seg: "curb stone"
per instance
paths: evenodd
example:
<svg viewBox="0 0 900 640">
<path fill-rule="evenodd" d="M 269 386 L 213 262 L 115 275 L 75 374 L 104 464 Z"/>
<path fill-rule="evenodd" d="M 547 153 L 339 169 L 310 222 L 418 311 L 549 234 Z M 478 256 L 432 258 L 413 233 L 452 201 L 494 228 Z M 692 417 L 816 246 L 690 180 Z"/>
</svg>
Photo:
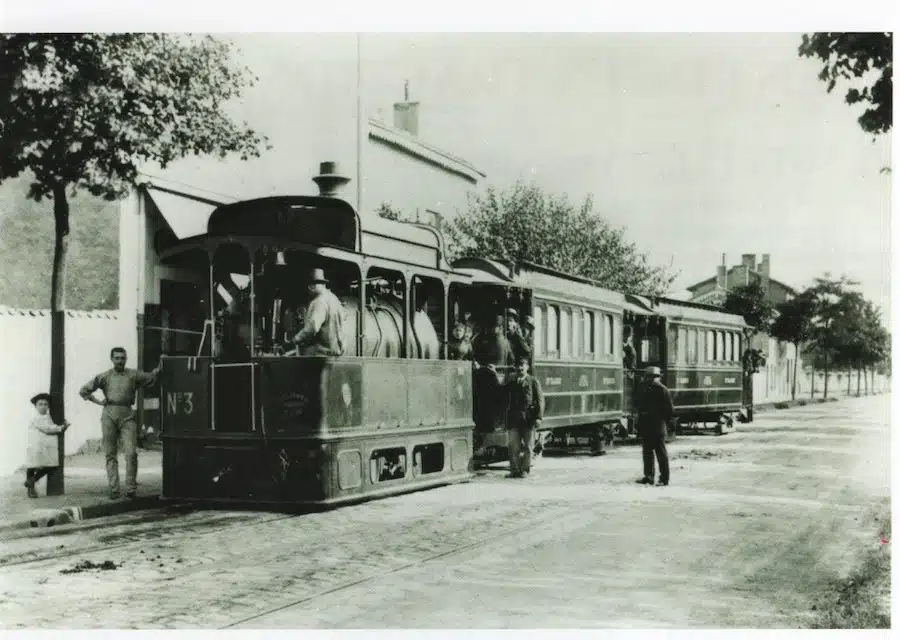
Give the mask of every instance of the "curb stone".
<svg viewBox="0 0 900 640">
<path fill-rule="evenodd" d="M 112 516 L 130 512 L 153 508 L 159 505 L 159 496 L 143 496 L 133 499 L 122 499 L 114 502 L 98 503 L 81 506 L 74 506 L 55 508 L 40 508 L 34 509 L 29 517 L 7 522 L 0 522 L 0 533 L 10 531 L 33 528 L 47 528 L 97 518 Z"/>
</svg>

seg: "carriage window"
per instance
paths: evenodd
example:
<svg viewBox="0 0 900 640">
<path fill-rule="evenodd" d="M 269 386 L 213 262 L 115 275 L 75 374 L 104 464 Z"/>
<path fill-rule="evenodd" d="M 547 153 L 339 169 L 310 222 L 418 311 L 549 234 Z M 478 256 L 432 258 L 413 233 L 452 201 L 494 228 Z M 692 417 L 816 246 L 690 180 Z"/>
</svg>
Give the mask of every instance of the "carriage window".
<svg viewBox="0 0 900 640">
<path fill-rule="evenodd" d="M 673 365 L 678 359 L 679 344 L 678 337 L 678 328 L 675 326 L 670 324 L 667 329 L 667 361 Z"/>
<path fill-rule="evenodd" d="M 604 351 L 606 355 L 615 355 L 615 335 L 613 329 L 613 317 L 608 314 L 604 314 L 604 333 L 605 347 Z"/>
<path fill-rule="evenodd" d="M 706 355 L 705 362 L 715 362 L 715 332 L 711 331 L 705 331 L 706 351 Z"/>
<path fill-rule="evenodd" d="M 534 348 L 534 353 L 537 355 L 544 355 L 544 333 L 546 328 L 544 322 L 544 311 L 542 306 L 535 306 L 533 313 L 535 327 L 533 336 Z"/>
<path fill-rule="evenodd" d="M 559 342 L 558 325 L 559 311 L 557 306 L 550 304 L 547 308 L 547 354 L 557 354 L 559 350 Z"/>
<path fill-rule="evenodd" d="M 729 333 L 724 333 L 724 347 L 725 355 L 724 359 L 728 362 L 732 361 L 733 357 L 732 352 L 732 340 L 733 334 Z"/>
<path fill-rule="evenodd" d="M 570 355 L 570 337 L 569 333 L 571 325 L 571 310 L 565 307 L 561 310 L 559 323 L 560 331 L 560 356 L 566 356 Z"/>
<path fill-rule="evenodd" d="M 735 362 L 740 362 L 741 358 L 742 351 L 741 344 L 741 335 L 738 333 L 733 334 L 734 346 L 733 353 Z"/>
<path fill-rule="evenodd" d="M 721 331 L 715 331 L 715 361 L 724 361 L 724 333 Z"/>
<path fill-rule="evenodd" d="M 582 311 L 578 309 L 574 309 L 572 312 L 572 354 L 577 359 L 582 359 L 582 347 L 581 343 L 583 338 L 582 331 Z"/>
<path fill-rule="evenodd" d="M 688 360 L 688 352 L 689 348 L 688 339 L 688 330 L 682 327 L 678 328 L 677 339 L 678 342 L 677 355 L 676 361 L 680 364 L 685 364 Z"/>
<path fill-rule="evenodd" d="M 686 362 L 689 364 L 695 364 L 697 361 L 697 331 L 692 328 L 687 330 L 687 337 Z"/>
<path fill-rule="evenodd" d="M 660 359 L 660 341 L 658 336 L 646 336 L 641 342 L 641 360 L 644 365 L 652 363 L 658 363 Z"/>
<path fill-rule="evenodd" d="M 586 358 L 594 359 L 596 341 L 595 340 L 595 313 L 587 310 L 584 317 L 583 331 L 584 349 Z"/>
</svg>

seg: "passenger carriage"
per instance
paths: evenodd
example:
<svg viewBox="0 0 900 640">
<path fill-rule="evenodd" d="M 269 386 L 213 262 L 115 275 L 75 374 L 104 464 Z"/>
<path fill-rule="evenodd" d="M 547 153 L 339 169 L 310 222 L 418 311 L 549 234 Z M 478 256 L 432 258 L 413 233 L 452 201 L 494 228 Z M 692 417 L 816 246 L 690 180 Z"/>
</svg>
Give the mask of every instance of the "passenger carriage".
<svg viewBox="0 0 900 640">
<path fill-rule="evenodd" d="M 652 299 L 628 295 L 633 308 L 625 313 L 626 328 L 632 333 L 636 357 L 633 371 L 625 373 L 630 377 L 630 384 L 626 385 L 626 404 L 629 408 L 628 422 L 621 435 L 634 435 L 636 416 L 634 400 L 646 366 L 656 366 L 662 369 L 664 383 L 671 392 L 675 411 L 675 419 L 670 439 L 687 430 L 703 429 L 710 425 L 718 435 L 734 429 L 736 416 L 745 409 L 743 399 L 743 374 L 741 359 L 745 332 L 748 326 L 741 316 L 724 312 L 721 308 L 665 298 Z"/>
<path fill-rule="evenodd" d="M 465 288 L 470 278 L 451 269 L 444 256 L 443 239 L 435 229 L 374 218 L 362 221 L 350 204 L 336 198 L 299 196 L 265 198 L 221 206 L 210 216 L 206 234 L 156 247 L 165 266 L 208 275 L 207 317 L 197 357 L 165 357 L 161 377 L 161 411 L 165 499 L 195 501 L 333 505 L 464 480 L 471 475 L 473 421 L 472 370 L 468 362 L 446 360 L 446 347 L 456 292 Z M 296 354 L 290 339 L 299 329 L 308 300 L 307 279 L 313 268 L 323 269 L 344 308 L 344 354 L 338 357 Z"/>
</svg>

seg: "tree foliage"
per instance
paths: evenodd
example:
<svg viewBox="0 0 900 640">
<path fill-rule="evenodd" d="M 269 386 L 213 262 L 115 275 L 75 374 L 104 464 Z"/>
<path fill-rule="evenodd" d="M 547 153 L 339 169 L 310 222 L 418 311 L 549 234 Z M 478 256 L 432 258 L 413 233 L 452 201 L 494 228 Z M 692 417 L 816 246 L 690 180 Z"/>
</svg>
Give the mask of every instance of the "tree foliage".
<svg viewBox="0 0 900 640">
<path fill-rule="evenodd" d="M 79 189 L 111 201 L 125 195 L 143 163 L 155 163 L 163 167 L 185 155 L 238 155 L 244 159 L 258 155 L 265 139 L 245 125 L 236 124 L 225 114 L 225 105 L 255 81 L 247 69 L 232 66 L 230 44 L 213 38 L 159 33 L 149 34 L 0 34 L 0 182 L 31 172 L 29 196 L 37 201 L 49 196 L 53 201 L 55 239 L 51 283 L 51 364 L 50 387 L 56 420 L 62 419 L 65 372 L 64 324 L 67 255 L 70 231 L 69 198 Z"/>
<path fill-rule="evenodd" d="M 892 33 L 860 33 L 830 32 L 803 35 L 799 50 L 800 56 L 820 59 L 824 64 L 818 76 L 826 83 L 829 94 L 835 87 L 840 78 L 860 86 L 850 86 L 844 98 L 849 105 L 862 104 L 866 109 L 857 121 L 866 133 L 879 134 L 889 132 L 892 127 Z"/>
<path fill-rule="evenodd" d="M 375 212 L 379 217 L 390 220 L 399 221 L 403 219 L 402 215 L 388 203 L 382 203 Z"/>
<path fill-rule="evenodd" d="M 626 241 L 623 230 L 613 228 L 593 211 L 593 203 L 590 196 L 577 208 L 564 197 L 549 195 L 536 186 L 518 182 L 507 190 L 488 188 L 484 196 L 474 196 L 468 208 L 449 225 L 447 231 L 455 257 L 478 256 L 509 262 L 528 261 L 598 281 L 601 285 L 618 291 L 651 295 L 661 295 L 667 292 L 675 278 L 666 268 L 651 265 L 646 256 L 638 251 L 635 245 Z"/>
<path fill-rule="evenodd" d="M 767 333 L 775 313 L 773 305 L 768 301 L 766 293 L 757 281 L 752 283 L 735 287 L 728 292 L 723 306 L 725 310 L 731 313 L 742 315 L 747 323 L 752 329 L 752 333 Z"/>
</svg>

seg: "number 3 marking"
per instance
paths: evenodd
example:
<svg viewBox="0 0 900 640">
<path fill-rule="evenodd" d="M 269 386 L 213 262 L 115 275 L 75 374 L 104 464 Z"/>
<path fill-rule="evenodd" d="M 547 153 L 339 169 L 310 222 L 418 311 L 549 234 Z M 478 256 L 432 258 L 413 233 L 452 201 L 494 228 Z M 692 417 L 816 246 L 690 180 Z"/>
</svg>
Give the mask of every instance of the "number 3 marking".
<svg viewBox="0 0 900 640">
<path fill-rule="evenodd" d="M 185 410 L 185 414 L 191 414 L 193 411 L 192 397 L 193 393 L 191 392 L 185 392 L 184 394 Z"/>
</svg>

